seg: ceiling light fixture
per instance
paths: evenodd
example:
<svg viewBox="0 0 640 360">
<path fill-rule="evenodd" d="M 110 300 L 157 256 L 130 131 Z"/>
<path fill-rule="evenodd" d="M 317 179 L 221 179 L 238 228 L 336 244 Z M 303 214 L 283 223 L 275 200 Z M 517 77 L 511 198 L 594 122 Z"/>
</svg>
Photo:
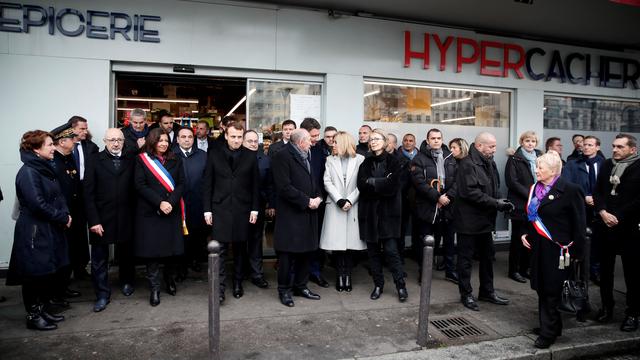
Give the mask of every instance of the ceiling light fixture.
<svg viewBox="0 0 640 360">
<path fill-rule="evenodd" d="M 372 95 L 379 94 L 380 92 L 380 90 L 375 90 L 364 94 L 364 97 L 367 97 Z"/>
<path fill-rule="evenodd" d="M 457 121 L 467 120 L 471 119 L 475 119 L 477 117 L 475 116 L 470 116 L 468 117 L 464 117 L 449 119 L 440 121 L 442 122 L 440 123 L 445 123 Z"/>
<path fill-rule="evenodd" d="M 187 103 L 198 104 L 200 100 L 194 99 L 176 99 L 154 98 L 146 98 L 124 97 L 119 97 L 115 100 L 122 101 L 132 101 L 153 102 L 176 103 Z"/>
<path fill-rule="evenodd" d="M 429 106 L 434 107 L 435 107 L 443 105 L 455 103 L 460 102 L 467 101 L 473 99 L 470 97 L 465 97 L 467 98 L 463 98 L 446 101 L 432 104 Z"/>
<path fill-rule="evenodd" d="M 499 94 L 502 92 L 496 91 L 475 89 L 461 88 L 442 87 L 421 85 L 409 84 L 396 83 L 378 82 L 366 81 L 364 85 L 375 85 L 403 87 L 425 88 L 430 89 L 436 89 L 458 91 L 475 92 L 480 93 L 495 94 Z"/>
<path fill-rule="evenodd" d="M 238 102 L 225 116 L 228 116 L 232 114 L 240 105 L 246 101 L 247 97 L 247 96 L 243 96 Z M 254 88 L 249 91 L 248 96 L 250 96 L 257 90 Z"/>
</svg>

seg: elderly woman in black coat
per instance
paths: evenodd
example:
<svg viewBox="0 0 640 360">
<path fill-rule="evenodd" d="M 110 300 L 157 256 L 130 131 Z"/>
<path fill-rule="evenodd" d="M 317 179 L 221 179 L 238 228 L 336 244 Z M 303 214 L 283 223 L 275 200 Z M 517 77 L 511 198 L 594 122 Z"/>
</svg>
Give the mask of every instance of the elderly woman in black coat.
<svg viewBox="0 0 640 360">
<path fill-rule="evenodd" d="M 135 256 L 147 259 L 147 277 L 150 283 L 151 292 L 150 297 L 150 305 L 157 306 L 160 302 L 159 290 L 160 286 L 159 271 L 159 263 L 164 262 L 164 271 L 163 275 L 167 293 L 174 296 L 177 290 L 174 277 L 175 273 L 176 256 L 184 254 L 184 245 L 183 232 L 186 228 L 184 218 L 184 209 L 181 198 L 184 186 L 184 174 L 181 160 L 172 151 L 168 151 L 169 143 L 168 135 L 160 129 L 153 129 L 148 134 L 141 152 L 136 159 L 134 178 L 135 187 L 138 194 L 135 222 L 134 252 Z"/>
<path fill-rule="evenodd" d="M 383 292 L 384 280 L 382 269 L 383 256 L 391 271 L 398 293 L 399 301 L 404 302 L 408 297 L 404 279 L 404 272 L 397 245 L 397 239 L 400 235 L 401 219 L 401 191 L 399 182 L 400 164 L 396 157 L 386 152 L 387 138 L 385 132 L 379 129 L 374 129 L 370 136 L 369 145 L 372 155 L 366 158 L 360 166 L 357 178 L 357 185 L 360 195 L 358 215 L 360 238 L 367 243 L 367 247 L 374 284 L 374 288 L 370 296 L 371 300 L 377 300 Z"/>
<path fill-rule="evenodd" d="M 538 143 L 538 138 L 535 132 L 531 131 L 526 131 L 520 137 L 519 142 L 520 146 L 515 151 L 511 150 L 505 168 L 505 180 L 508 190 L 507 198 L 514 204 L 515 210 L 509 214 L 511 221 L 511 239 L 509 253 L 508 277 L 517 282 L 525 283 L 528 276 L 529 260 L 529 254 L 520 241 L 520 236 L 524 233 L 527 219 L 525 208 L 530 188 L 537 180 L 535 172 L 535 159 L 542 154 L 536 147 Z"/>
<path fill-rule="evenodd" d="M 521 236 L 522 244 L 531 251 L 531 288 L 537 291 L 539 299 L 539 317 L 540 327 L 533 330 L 538 336 L 533 346 L 539 348 L 548 348 L 562 332 L 562 321 L 558 308 L 560 303 L 563 283 L 568 279 L 570 259 L 582 260 L 586 226 L 584 200 L 580 187 L 561 178 L 562 162 L 555 150 L 536 158 L 536 173 L 537 181 L 530 191 L 526 207 L 529 224 L 526 234 Z"/>
<path fill-rule="evenodd" d="M 52 165 L 55 148 L 50 134 L 42 130 L 28 131 L 23 135 L 20 146 L 20 154 L 23 164 L 16 177 L 16 196 L 21 206 L 14 233 L 14 240 L 7 277 L 7 285 L 22 285 L 22 294 L 26 315 L 26 325 L 28 329 L 45 330 L 57 329 L 57 322 L 64 320 L 63 316 L 51 315 L 42 306 L 52 293 L 50 286 L 56 272 L 69 264 L 68 252 L 64 229 L 70 227 L 72 220 Z"/>
</svg>

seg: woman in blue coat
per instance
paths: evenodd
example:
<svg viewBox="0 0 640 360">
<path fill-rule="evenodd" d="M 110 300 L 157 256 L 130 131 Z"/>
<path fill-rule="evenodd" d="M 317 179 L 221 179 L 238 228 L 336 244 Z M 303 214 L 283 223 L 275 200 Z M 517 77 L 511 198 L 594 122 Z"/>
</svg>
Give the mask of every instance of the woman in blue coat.
<svg viewBox="0 0 640 360">
<path fill-rule="evenodd" d="M 71 226 L 71 218 L 58 180 L 53 169 L 52 164 L 55 149 L 50 133 L 40 130 L 26 132 L 21 139 L 20 154 L 23 164 L 16 177 L 16 195 L 20 205 L 20 212 L 15 226 L 13 246 L 7 278 L 7 285 L 22 285 L 23 302 L 27 313 L 26 322 L 27 329 L 52 330 L 57 328 L 56 322 L 62 321 L 64 317 L 50 314 L 43 309 L 43 304 L 52 293 L 51 285 L 54 275 L 59 269 L 69 264 L 67 245 L 63 228 Z"/>
</svg>

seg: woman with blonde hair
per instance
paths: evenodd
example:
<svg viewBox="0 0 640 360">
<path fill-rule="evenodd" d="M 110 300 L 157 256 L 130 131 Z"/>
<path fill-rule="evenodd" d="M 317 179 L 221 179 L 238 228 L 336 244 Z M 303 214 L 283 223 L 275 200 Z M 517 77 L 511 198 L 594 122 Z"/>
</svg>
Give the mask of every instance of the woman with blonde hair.
<svg viewBox="0 0 640 360">
<path fill-rule="evenodd" d="M 525 234 L 521 236 L 522 245 L 531 250 L 531 288 L 538 293 L 539 327 L 532 331 L 539 336 L 533 345 L 538 348 L 547 348 L 554 343 L 556 338 L 562 334 L 562 320 L 558 308 L 560 304 L 563 282 L 569 278 L 569 267 L 576 266 L 575 261 L 582 259 L 585 239 L 586 225 L 584 201 L 581 190 L 578 186 L 561 177 L 562 161 L 557 152 L 550 151 L 536 159 L 536 182 L 530 189 L 526 206 L 527 219 L 529 223 Z"/>
<path fill-rule="evenodd" d="M 364 160 L 358 172 L 357 186 L 360 191 L 360 202 L 358 212 L 360 238 L 367 243 L 371 274 L 374 281 L 374 288 L 370 296 L 371 300 L 378 300 L 383 291 L 384 279 L 382 268 L 383 258 L 391 271 L 398 293 L 398 299 L 402 302 L 407 301 L 408 295 L 404 279 L 404 272 L 397 245 L 397 239 L 400 235 L 401 225 L 401 192 L 399 179 L 401 167 L 398 159 L 385 151 L 387 144 L 387 135 L 382 129 L 373 129 L 369 139 L 369 146 L 371 155 Z"/>
<path fill-rule="evenodd" d="M 364 160 L 363 156 L 356 153 L 355 139 L 348 132 L 341 131 L 335 135 L 333 155 L 326 159 L 324 178 L 324 187 L 328 194 L 320 242 L 320 249 L 331 250 L 335 256 L 337 268 L 336 289 L 339 292 L 345 291 L 350 292 L 352 288 L 351 274 L 353 266 L 352 251 L 365 250 L 367 245 L 360 238 L 358 222 L 358 202 L 360 193 L 357 187 L 357 179 L 358 169 Z"/>
<path fill-rule="evenodd" d="M 543 153 L 536 149 L 538 142 L 538 138 L 535 132 L 531 131 L 526 131 L 520 135 L 519 143 L 520 145 L 514 152 L 513 149 L 508 150 L 508 159 L 505 168 L 505 180 L 508 190 L 508 194 L 507 198 L 514 204 L 515 210 L 509 214 L 511 221 L 511 239 L 509 251 L 508 274 L 509 278 L 517 282 L 525 283 L 529 272 L 529 255 L 526 249 L 521 245 L 520 236 L 524 233 L 527 217 L 526 218 L 525 206 L 530 188 L 537 180 L 535 171 L 536 165 L 536 158 Z"/>
</svg>

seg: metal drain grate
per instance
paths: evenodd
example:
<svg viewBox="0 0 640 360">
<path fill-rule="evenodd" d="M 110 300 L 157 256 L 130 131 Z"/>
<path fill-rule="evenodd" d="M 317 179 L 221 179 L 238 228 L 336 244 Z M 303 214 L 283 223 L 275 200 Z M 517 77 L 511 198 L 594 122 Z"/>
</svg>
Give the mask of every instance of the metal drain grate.
<svg viewBox="0 0 640 360">
<path fill-rule="evenodd" d="M 466 337 L 471 336 L 475 336 L 484 335 L 485 333 L 474 325 L 462 317 L 458 317 L 454 318 L 450 318 L 438 320 L 433 320 L 429 322 L 442 333 L 451 339 Z"/>
</svg>

